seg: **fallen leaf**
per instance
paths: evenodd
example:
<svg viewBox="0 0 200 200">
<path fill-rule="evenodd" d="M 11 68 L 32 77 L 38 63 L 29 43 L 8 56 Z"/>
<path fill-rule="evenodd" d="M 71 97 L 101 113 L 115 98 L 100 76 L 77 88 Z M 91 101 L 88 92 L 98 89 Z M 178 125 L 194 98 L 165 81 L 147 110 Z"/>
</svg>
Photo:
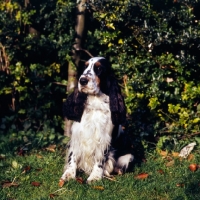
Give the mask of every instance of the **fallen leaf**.
<svg viewBox="0 0 200 200">
<path fill-rule="evenodd" d="M 160 174 L 164 174 L 164 171 L 160 169 L 161 170 L 157 170 L 158 173 Z"/>
<path fill-rule="evenodd" d="M 52 199 L 56 197 L 57 196 L 59 196 L 55 194 L 51 194 L 48 196 Z"/>
<path fill-rule="evenodd" d="M 18 148 L 17 153 L 18 156 L 24 156 L 25 152 L 23 148 Z"/>
<path fill-rule="evenodd" d="M 23 169 L 22 174 L 29 172 L 27 171 L 30 171 L 31 167 L 29 166 L 27 166 Z"/>
<path fill-rule="evenodd" d="M 36 181 L 32 182 L 31 181 L 31 185 L 37 187 L 38 187 L 42 184 L 39 182 L 34 182 Z"/>
<path fill-rule="evenodd" d="M 78 183 L 83 184 L 84 181 L 81 177 L 77 177 L 76 180 Z"/>
<path fill-rule="evenodd" d="M 44 157 L 38 154 L 36 154 L 36 156 L 37 158 L 42 159 Z"/>
<path fill-rule="evenodd" d="M 60 186 L 58 187 L 63 187 L 63 186 L 65 182 L 63 179 L 60 179 L 58 185 Z"/>
<path fill-rule="evenodd" d="M 188 161 L 190 161 L 194 160 L 194 155 L 193 154 L 189 154 L 187 158 Z"/>
<path fill-rule="evenodd" d="M 179 157 L 179 152 L 172 152 L 172 156 L 175 157 Z"/>
<path fill-rule="evenodd" d="M 19 184 L 15 182 L 5 181 L 3 182 L 2 183 L 2 188 L 8 188 L 13 186 L 17 187 Z"/>
<path fill-rule="evenodd" d="M 138 174 L 136 177 L 135 175 L 135 179 L 145 179 L 150 175 L 146 173 L 140 173 L 142 174 Z"/>
<path fill-rule="evenodd" d="M 161 150 L 159 153 L 162 157 L 166 157 L 168 154 L 168 152 L 166 151 Z"/>
<path fill-rule="evenodd" d="M 167 156 L 166 159 L 168 161 L 172 161 L 173 159 L 173 157 L 169 156 Z"/>
<path fill-rule="evenodd" d="M 195 172 L 197 169 L 197 164 L 190 164 L 189 167 L 190 171 Z"/>
<path fill-rule="evenodd" d="M 104 187 L 102 186 L 93 186 L 94 189 L 103 191 L 104 189 Z"/>
<path fill-rule="evenodd" d="M 174 165 L 174 160 L 169 161 L 167 164 L 166 162 L 166 167 L 170 167 Z"/>
<path fill-rule="evenodd" d="M 46 149 L 46 150 L 51 152 L 55 152 L 56 145 L 50 145 L 44 149 Z"/>
<path fill-rule="evenodd" d="M 184 184 L 182 183 L 177 183 L 176 186 L 179 187 L 184 187 Z"/>
</svg>

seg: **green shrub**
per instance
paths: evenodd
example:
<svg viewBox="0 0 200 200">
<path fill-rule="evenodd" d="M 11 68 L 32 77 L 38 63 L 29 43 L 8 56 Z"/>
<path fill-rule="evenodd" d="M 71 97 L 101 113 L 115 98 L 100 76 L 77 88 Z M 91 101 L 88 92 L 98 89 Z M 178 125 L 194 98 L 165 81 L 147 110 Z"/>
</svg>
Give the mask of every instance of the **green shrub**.
<svg viewBox="0 0 200 200">
<path fill-rule="evenodd" d="M 200 105 L 199 107 L 200 87 L 199 75 L 200 71 L 200 16 L 199 12 L 200 4 L 197 0 L 186 1 L 150 0 L 119 0 L 115 1 L 98 0 L 87 3 L 87 37 L 85 41 L 84 48 L 91 52 L 94 56 L 100 55 L 109 59 L 122 86 L 128 111 L 129 133 L 138 139 L 151 138 L 160 138 L 159 142 L 163 144 L 167 141 L 171 142 L 175 145 L 178 141 L 199 140 Z M 0 13 L 1 17 L 0 27 L 1 56 L 2 60 L 0 71 L 0 95 L 3 100 L 0 104 L 4 109 L 0 117 L 2 118 L 1 131 L 8 130 L 12 125 L 21 130 L 27 127 L 36 131 L 49 120 L 49 126 L 54 127 L 53 117 L 57 116 L 58 127 L 61 127 L 61 108 L 62 100 L 65 96 L 65 87 L 54 83 L 66 84 L 67 74 L 67 64 L 73 42 L 75 19 L 74 10 L 76 1 L 66 0 L 57 1 L 51 0 L 32 3 L 32 6 L 25 7 L 17 1 L 7 2 L 1 0 Z M 27 29 L 31 27 L 38 29 L 39 36 L 27 33 Z M 15 98 L 15 110 L 13 110 L 12 96 Z M 3 70 L 2 66 L 6 67 L 6 60 L 9 68 Z M 87 59 L 87 55 L 82 55 L 82 60 Z M 3 106 L 9 105 L 9 111 Z M 6 53 L 3 57 L 4 47 Z"/>
</svg>

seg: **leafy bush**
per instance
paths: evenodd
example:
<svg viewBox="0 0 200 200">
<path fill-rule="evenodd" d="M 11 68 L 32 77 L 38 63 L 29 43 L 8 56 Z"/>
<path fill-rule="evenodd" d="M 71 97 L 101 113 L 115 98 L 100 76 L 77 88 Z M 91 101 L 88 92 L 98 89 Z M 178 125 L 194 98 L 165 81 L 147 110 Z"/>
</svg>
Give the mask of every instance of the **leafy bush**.
<svg viewBox="0 0 200 200">
<path fill-rule="evenodd" d="M 97 0 L 88 2 L 86 6 L 88 11 L 87 20 L 87 37 L 85 41 L 85 49 L 89 50 L 94 56 L 99 55 L 107 57 L 110 61 L 118 77 L 124 91 L 127 108 L 130 134 L 140 139 L 147 138 L 154 140 L 158 138 L 163 145 L 166 141 L 175 143 L 181 140 L 195 139 L 199 141 L 200 118 L 199 113 L 200 82 L 198 76 L 200 72 L 200 60 L 199 56 L 200 50 L 200 3 L 196 0 L 176 0 L 172 1 L 166 0 L 124 0 L 111 1 Z M 20 1 L 1 1 L 1 13 L 0 32 L 1 50 L 0 87 L 1 103 L 1 133 L 11 127 L 22 130 L 28 127 L 37 130 L 42 128 L 46 121 L 50 122 L 49 127 L 54 125 L 53 117 L 56 116 L 58 128 L 61 124 L 61 108 L 62 100 L 65 96 L 65 87 L 54 83 L 66 84 L 67 75 L 66 68 L 73 41 L 75 20 L 74 10 L 76 2 L 69 0 L 51 0 L 32 3 L 32 6 L 24 7 Z M 26 31 L 32 27 L 39 31 L 34 36 Z M 82 55 L 83 60 L 87 57 Z"/>
<path fill-rule="evenodd" d="M 198 11 L 200 7 L 199 1 L 167 1 L 147 0 L 143 1 L 137 0 L 132 0 L 118 1 L 104 1 L 96 6 L 97 12 L 94 13 L 94 17 L 95 23 L 100 25 L 92 32 L 89 35 L 88 40 L 95 39 L 99 41 L 100 46 L 98 51 L 109 58 L 119 77 L 123 78 L 123 84 L 126 97 L 126 102 L 130 120 L 130 128 L 131 134 L 140 135 L 142 138 L 156 136 L 162 140 L 162 137 L 166 137 L 171 140 L 189 139 L 199 134 L 199 123 L 200 119 L 199 114 L 199 101 L 200 83 L 198 77 L 200 70 L 199 60 L 200 46 L 200 16 Z M 195 140 L 199 140 L 197 136 Z"/>
<path fill-rule="evenodd" d="M 73 21 L 72 10 L 74 7 L 74 3 L 69 1 L 32 1 L 28 4 L 24 6 L 24 1 L 2 1 L 0 3 L 0 15 L 1 19 L 0 26 L 0 57 L 1 61 L 0 66 L 0 117 L 1 121 L 0 130 L 0 134 L 18 134 L 15 136 L 20 138 L 20 131 L 26 131 L 27 135 L 35 133 L 45 132 L 44 135 L 51 131 L 48 135 L 62 133 L 62 101 L 65 97 L 67 80 L 67 64 L 72 43 L 74 22 Z M 52 127 L 54 130 L 52 133 Z"/>
</svg>

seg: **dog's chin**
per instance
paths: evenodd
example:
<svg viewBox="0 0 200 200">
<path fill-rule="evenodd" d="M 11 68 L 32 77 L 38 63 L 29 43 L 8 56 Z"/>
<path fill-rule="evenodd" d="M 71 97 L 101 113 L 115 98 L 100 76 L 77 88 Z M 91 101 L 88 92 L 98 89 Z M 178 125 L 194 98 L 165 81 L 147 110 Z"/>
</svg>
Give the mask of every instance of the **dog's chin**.
<svg viewBox="0 0 200 200">
<path fill-rule="evenodd" d="M 96 89 L 87 87 L 80 87 L 79 85 L 79 92 L 91 95 L 95 95 L 99 94 L 100 90 L 99 88 L 94 88 Z"/>
</svg>

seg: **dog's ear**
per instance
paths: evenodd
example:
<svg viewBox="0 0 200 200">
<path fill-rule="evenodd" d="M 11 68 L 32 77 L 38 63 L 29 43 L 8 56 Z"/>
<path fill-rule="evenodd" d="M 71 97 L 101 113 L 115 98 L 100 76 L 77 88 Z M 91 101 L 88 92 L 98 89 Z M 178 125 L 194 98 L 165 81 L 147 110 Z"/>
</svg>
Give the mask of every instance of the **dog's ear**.
<svg viewBox="0 0 200 200">
<path fill-rule="evenodd" d="M 68 96 L 68 97 L 66 101 L 64 102 L 63 107 L 63 111 L 64 117 L 68 118 L 67 119 L 76 121 L 80 122 L 81 120 L 82 115 L 84 110 L 84 105 L 87 98 L 87 94 L 81 93 L 79 92 L 77 88 Z"/>
<path fill-rule="evenodd" d="M 121 93 L 121 90 L 116 79 L 112 76 L 107 80 L 108 84 L 109 92 L 110 105 L 111 115 L 112 121 L 114 125 L 119 124 L 121 124 L 125 123 L 126 119 L 126 109 L 124 99 Z"/>
</svg>

